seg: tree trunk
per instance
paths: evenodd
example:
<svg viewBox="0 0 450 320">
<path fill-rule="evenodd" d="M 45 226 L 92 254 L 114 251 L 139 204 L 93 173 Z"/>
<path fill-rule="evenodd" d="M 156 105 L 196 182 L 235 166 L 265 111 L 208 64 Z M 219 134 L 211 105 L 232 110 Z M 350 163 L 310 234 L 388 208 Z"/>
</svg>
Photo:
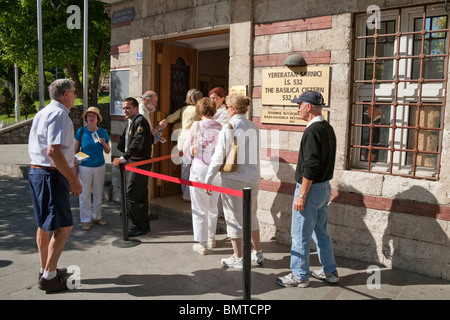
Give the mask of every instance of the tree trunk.
<svg viewBox="0 0 450 320">
<path fill-rule="evenodd" d="M 79 76 L 78 67 L 79 66 L 71 64 L 73 65 L 66 65 L 66 67 L 68 71 L 70 77 L 75 84 L 74 87 L 75 87 L 75 91 L 78 97 L 79 98 L 83 99 L 83 86 L 81 82 Z"/>
<path fill-rule="evenodd" d="M 94 70 L 93 79 L 90 85 L 90 96 L 89 103 L 92 104 L 97 104 L 98 100 L 98 95 L 100 78 L 101 74 L 101 67 L 104 55 L 107 47 L 108 41 L 107 39 L 104 39 L 99 43 L 96 54 L 96 58 L 94 62 Z"/>
<path fill-rule="evenodd" d="M 100 81 L 102 61 L 106 51 L 108 43 L 108 39 L 103 39 L 99 44 L 97 49 L 96 56 L 95 60 L 93 64 L 94 70 L 92 81 L 88 85 L 89 91 L 88 95 L 89 99 L 88 104 L 91 105 L 96 105 L 98 102 L 98 94 Z M 76 93 L 79 98 L 83 99 L 83 84 L 80 80 L 79 71 L 77 65 L 66 65 L 70 78 L 74 81 L 75 85 L 75 89 Z"/>
</svg>

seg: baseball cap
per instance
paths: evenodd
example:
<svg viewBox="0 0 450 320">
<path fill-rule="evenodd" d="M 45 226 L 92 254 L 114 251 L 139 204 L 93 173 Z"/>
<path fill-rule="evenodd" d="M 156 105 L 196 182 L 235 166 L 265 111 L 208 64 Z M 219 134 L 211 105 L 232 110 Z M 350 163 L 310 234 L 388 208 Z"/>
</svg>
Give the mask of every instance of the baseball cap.
<svg viewBox="0 0 450 320">
<path fill-rule="evenodd" d="M 323 97 L 320 92 L 309 90 L 300 95 L 297 99 L 291 100 L 292 103 L 296 103 L 306 102 L 311 104 L 313 105 L 322 106 L 326 105 L 324 103 Z"/>
</svg>

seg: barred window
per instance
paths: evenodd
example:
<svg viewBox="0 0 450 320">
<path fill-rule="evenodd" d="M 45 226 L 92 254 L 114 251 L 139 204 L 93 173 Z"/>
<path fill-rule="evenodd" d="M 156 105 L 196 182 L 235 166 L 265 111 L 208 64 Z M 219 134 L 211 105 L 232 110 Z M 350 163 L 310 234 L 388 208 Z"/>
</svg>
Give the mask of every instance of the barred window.
<svg viewBox="0 0 450 320">
<path fill-rule="evenodd" d="M 356 20 L 353 95 L 351 126 L 351 137 L 349 147 L 351 169 L 435 180 L 439 178 L 439 170 L 441 158 L 448 65 L 448 16 L 443 6 L 430 5 L 426 6 L 380 11 L 380 21 L 375 20 L 375 26 L 367 22 L 370 14 L 357 15 Z"/>
</svg>

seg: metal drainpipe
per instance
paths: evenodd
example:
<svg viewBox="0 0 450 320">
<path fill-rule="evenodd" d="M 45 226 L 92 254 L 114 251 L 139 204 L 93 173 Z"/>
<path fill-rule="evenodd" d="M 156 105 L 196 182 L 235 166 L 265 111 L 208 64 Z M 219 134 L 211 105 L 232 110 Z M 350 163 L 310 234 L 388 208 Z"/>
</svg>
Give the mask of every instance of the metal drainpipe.
<svg viewBox="0 0 450 320">
<path fill-rule="evenodd" d="M 248 89 L 248 96 L 253 100 L 252 90 L 253 90 L 254 68 L 254 58 L 253 60 L 254 52 L 254 0 L 250 0 L 250 22 L 251 24 L 250 29 L 251 27 L 250 34 L 250 71 Z M 250 109 L 249 107 L 248 116 L 249 120 L 252 120 L 253 114 L 253 107 L 254 109 L 253 102 Z"/>
</svg>

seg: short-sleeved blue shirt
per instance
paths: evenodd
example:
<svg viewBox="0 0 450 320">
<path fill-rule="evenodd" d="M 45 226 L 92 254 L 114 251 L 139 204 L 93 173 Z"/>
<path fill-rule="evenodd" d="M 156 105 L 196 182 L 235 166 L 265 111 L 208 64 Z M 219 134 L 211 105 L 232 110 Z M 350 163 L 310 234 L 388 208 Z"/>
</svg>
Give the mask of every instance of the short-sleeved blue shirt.
<svg viewBox="0 0 450 320">
<path fill-rule="evenodd" d="M 77 141 L 81 141 L 81 151 L 90 157 L 84 161 L 80 163 L 80 166 L 91 167 L 98 167 L 104 165 L 105 161 L 103 153 L 104 149 L 103 145 L 98 142 L 94 142 L 92 135 L 93 131 L 89 131 L 86 125 L 82 138 L 81 133 L 82 128 L 79 128 L 76 134 L 75 138 Z M 99 137 L 105 139 L 106 144 L 110 142 L 109 137 L 106 130 L 99 127 L 97 133 Z"/>
</svg>

